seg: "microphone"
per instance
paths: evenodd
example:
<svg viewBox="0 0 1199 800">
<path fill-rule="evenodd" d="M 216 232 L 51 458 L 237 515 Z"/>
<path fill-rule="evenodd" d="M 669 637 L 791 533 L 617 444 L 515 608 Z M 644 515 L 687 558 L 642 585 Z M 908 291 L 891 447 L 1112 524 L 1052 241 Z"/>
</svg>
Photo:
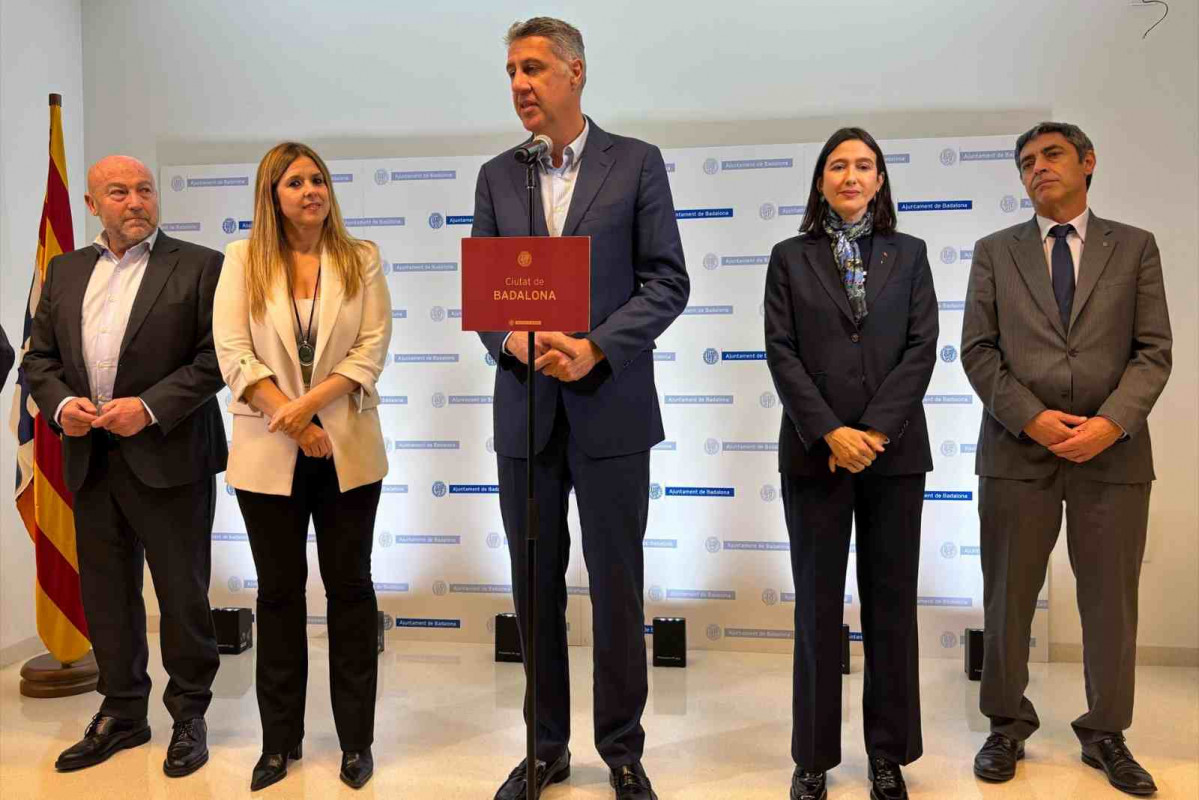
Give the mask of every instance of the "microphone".
<svg viewBox="0 0 1199 800">
<path fill-rule="evenodd" d="M 530 164 L 536 162 L 544 155 L 552 151 L 553 143 L 549 137 L 543 134 L 540 134 L 530 141 L 517 148 L 514 153 L 514 157 L 517 162 L 524 164 Z"/>
</svg>

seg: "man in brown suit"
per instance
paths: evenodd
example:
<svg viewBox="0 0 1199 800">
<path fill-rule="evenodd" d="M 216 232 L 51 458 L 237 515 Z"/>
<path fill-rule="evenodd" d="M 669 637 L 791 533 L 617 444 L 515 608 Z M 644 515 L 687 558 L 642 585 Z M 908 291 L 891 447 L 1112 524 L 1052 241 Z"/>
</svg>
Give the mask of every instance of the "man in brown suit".
<svg viewBox="0 0 1199 800">
<path fill-rule="evenodd" d="M 1132 794 L 1150 794 L 1157 790 L 1151 777 L 1133 758 L 1123 739 L 1133 711 L 1138 582 L 1144 552 L 1153 464 L 1147 417 L 1170 375 L 1172 342 L 1158 249 L 1152 233 L 1095 216 L 1088 208 L 1087 192 L 1097 160 L 1091 142 L 1076 125 L 1043 122 L 1019 138 L 1015 155 L 1021 178 L 1036 211 L 1036 218 L 981 239 L 975 248 L 963 320 L 962 364 L 985 408 L 977 451 L 981 557 L 984 580 L 985 640 L 980 709 L 991 719 L 991 734 L 974 760 L 975 774 L 987 781 L 1012 779 L 1026 739 L 1040 726 L 1034 707 L 1027 697 L 1029 637 L 1037 598 L 1061 524 L 1064 502 L 1067 537 L 1082 623 L 1088 711 L 1073 722 L 1085 763 L 1104 770 L 1113 786 Z"/>
</svg>

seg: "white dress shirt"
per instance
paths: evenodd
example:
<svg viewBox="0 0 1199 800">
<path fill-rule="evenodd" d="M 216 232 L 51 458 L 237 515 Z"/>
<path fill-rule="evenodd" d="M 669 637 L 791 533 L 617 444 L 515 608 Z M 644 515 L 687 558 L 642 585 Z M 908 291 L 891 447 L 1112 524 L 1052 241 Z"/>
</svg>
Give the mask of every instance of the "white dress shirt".
<svg viewBox="0 0 1199 800">
<path fill-rule="evenodd" d="M 1075 282 L 1077 286 L 1082 251 L 1085 241 L 1090 212 L 1088 207 L 1077 217 L 1065 224 L 1073 225 L 1074 230 L 1067 235 L 1067 242 L 1072 256 L 1074 271 Z M 1050 229 L 1060 224 L 1054 220 L 1038 215 L 1036 220 L 1038 224 L 1049 271 L 1052 279 L 1052 251 L 1055 239 L 1049 235 Z"/>
<path fill-rule="evenodd" d="M 92 401 L 100 414 L 104 404 L 112 399 L 120 352 L 133 304 L 142 281 L 158 232 L 157 228 L 151 235 L 128 250 L 119 258 L 109 249 L 106 231 L 102 233 L 92 242 L 100 254 L 94 267 L 83 299 L 81 321 L 82 348 Z M 64 398 L 56 410 L 55 421 L 60 421 L 61 410 L 76 397 Z M 157 421 L 153 411 L 142 401 L 154 425 Z"/>
<path fill-rule="evenodd" d="M 578 175 L 581 158 L 589 132 L 589 120 L 584 116 L 584 128 L 577 138 L 564 148 L 561 168 L 554 168 L 550 154 L 544 155 L 539 161 L 539 188 L 548 231 L 551 237 L 561 237 L 569 210 Z M 512 334 L 508 334 L 501 348 L 504 353 L 511 354 L 507 344 Z"/>
</svg>

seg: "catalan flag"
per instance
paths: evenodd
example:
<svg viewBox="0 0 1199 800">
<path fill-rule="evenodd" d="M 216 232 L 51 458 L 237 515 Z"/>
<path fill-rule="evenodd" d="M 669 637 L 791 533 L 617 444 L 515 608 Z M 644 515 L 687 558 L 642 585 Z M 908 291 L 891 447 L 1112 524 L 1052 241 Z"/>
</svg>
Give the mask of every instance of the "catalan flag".
<svg viewBox="0 0 1199 800">
<path fill-rule="evenodd" d="M 23 370 L 18 372 L 18 386 L 14 396 L 10 424 L 18 442 L 15 502 L 34 545 L 36 558 L 35 608 L 39 636 L 52 655 L 65 664 L 78 660 L 91 649 L 81 596 L 72 495 L 63 482 L 63 446 L 33 402 Z M 57 255 L 74 249 L 61 120 L 61 95 L 49 95 L 50 115 L 48 176 L 39 230 L 35 267 L 23 326 L 22 351 L 28 348 L 30 332 L 49 262 Z"/>
</svg>

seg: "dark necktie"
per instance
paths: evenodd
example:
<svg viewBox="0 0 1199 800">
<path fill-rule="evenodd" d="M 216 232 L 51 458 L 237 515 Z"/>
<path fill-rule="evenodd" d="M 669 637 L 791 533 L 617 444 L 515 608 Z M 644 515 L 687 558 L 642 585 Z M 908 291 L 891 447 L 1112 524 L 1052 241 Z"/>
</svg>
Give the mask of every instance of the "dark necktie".
<svg viewBox="0 0 1199 800">
<path fill-rule="evenodd" d="M 1051 259 L 1052 284 L 1063 327 L 1068 332 L 1075 289 L 1075 277 L 1073 257 L 1066 237 L 1075 230 L 1071 224 L 1054 225 L 1049 231 L 1049 236 L 1054 238 Z"/>
</svg>

